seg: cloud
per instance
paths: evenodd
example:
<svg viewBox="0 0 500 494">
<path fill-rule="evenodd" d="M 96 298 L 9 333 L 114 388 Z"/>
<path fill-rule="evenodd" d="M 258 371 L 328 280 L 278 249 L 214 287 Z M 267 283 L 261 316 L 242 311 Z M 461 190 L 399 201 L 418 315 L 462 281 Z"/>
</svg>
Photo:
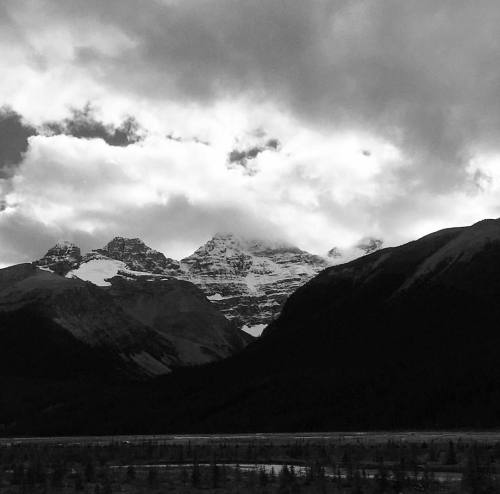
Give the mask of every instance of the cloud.
<svg viewBox="0 0 500 494">
<path fill-rule="evenodd" d="M 0 180 L 4 180 L 11 177 L 14 174 L 17 167 L 21 162 L 24 154 L 28 148 L 28 138 L 37 133 L 35 128 L 24 122 L 23 117 L 11 109 L 5 106 L 0 108 Z"/>
<path fill-rule="evenodd" d="M 138 237 L 174 257 L 181 257 L 190 253 L 217 231 L 232 231 L 236 233 L 282 239 L 287 235 L 279 225 L 263 217 L 261 210 L 254 211 L 247 206 L 255 192 L 244 190 L 243 175 L 226 170 L 222 153 L 212 150 L 206 154 L 207 144 L 192 141 L 180 142 L 162 138 L 147 138 L 142 142 L 123 147 L 112 146 L 101 140 L 89 140 L 63 135 L 46 136 L 41 135 L 32 139 L 29 150 L 14 182 L 13 190 L 7 195 L 6 207 L 0 214 L 0 230 L 7 234 L 0 244 L 0 262 L 11 261 L 15 252 L 19 261 L 27 259 L 36 251 L 38 257 L 57 240 L 66 239 L 80 243 L 83 250 L 100 247 L 115 235 Z M 193 163 L 190 172 L 186 174 L 186 163 Z M 249 201 L 240 200 L 246 195 Z M 28 239 L 39 238 L 36 242 Z"/>
<path fill-rule="evenodd" d="M 29 145 L 29 138 L 37 133 L 35 129 L 24 121 L 21 115 L 6 106 L 0 107 L 0 213 L 6 209 L 7 205 L 5 197 L 12 189 L 12 178 L 17 172 Z"/>
<path fill-rule="evenodd" d="M 270 138 L 262 145 L 255 145 L 244 150 L 234 149 L 228 154 L 228 162 L 230 166 L 236 164 L 243 167 L 248 175 L 254 175 L 258 171 L 250 165 L 248 161 L 254 160 L 261 153 L 269 150 L 274 151 L 278 150 L 280 144 L 279 140 L 275 138 Z"/>
<path fill-rule="evenodd" d="M 70 109 L 71 116 L 61 121 L 46 122 L 42 127 L 46 133 L 53 135 L 57 135 L 61 134 L 73 136 L 78 138 L 91 139 L 99 138 L 104 140 L 108 144 L 112 146 L 127 146 L 141 140 L 140 128 L 138 123 L 134 117 L 127 117 L 117 128 L 110 124 L 106 125 L 95 117 L 96 110 L 89 103 L 81 109 Z"/>
<path fill-rule="evenodd" d="M 367 254 L 371 253 L 381 248 L 383 244 L 383 240 L 369 237 L 370 238 L 365 238 L 360 240 L 356 247 L 357 248 L 363 251 Z"/>
<path fill-rule="evenodd" d="M 62 24 L 75 31 L 90 24 L 99 26 L 103 32 L 112 28 L 121 34 L 123 49 L 109 47 L 110 42 L 97 45 L 89 34 L 74 44 L 70 57 L 71 63 L 88 71 L 103 84 L 153 99 L 168 99 L 205 104 L 224 98 L 246 97 L 255 102 L 269 100 L 313 125 L 328 126 L 333 129 L 360 129 L 387 140 L 402 149 L 410 165 L 398 179 L 411 190 L 417 187 L 439 191 L 452 189 L 468 180 L 466 170 L 469 159 L 483 147 L 493 145 L 500 136 L 500 122 L 497 93 L 500 68 L 495 62 L 500 43 L 496 35 L 500 14 L 497 1 L 486 0 L 477 6 L 464 0 L 436 2 L 431 0 L 389 1 L 381 3 L 374 0 L 316 0 L 310 4 L 296 0 L 277 2 L 252 2 L 225 0 L 214 3 L 206 0 L 149 2 L 147 8 L 137 0 L 82 3 L 74 0 L 63 3 L 51 1 L 43 2 L 43 9 L 51 24 Z"/>
<path fill-rule="evenodd" d="M 384 238 L 384 245 L 393 245 L 437 229 L 499 215 L 500 67 L 498 63 L 500 11 L 497 1 L 434 0 L 333 0 L 254 2 L 239 0 L 172 0 L 44 1 L 20 2 L 5 0 L 0 7 L 0 93 L 17 117 L 6 120 L 23 135 L 9 165 L 0 164 L 0 197 L 1 234 L 18 230 L 6 252 L 19 251 L 19 259 L 31 253 L 32 231 L 45 239 L 67 235 L 84 235 L 89 245 L 125 230 L 185 254 L 213 229 L 273 230 L 315 253 L 352 245 L 362 237 Z M 44 135 L 23 134 L 27 128 L 44 129 Z M 84 106 L 90 100 L 100 112 Z M 135 120 L 124 121 L 123 115 L 134 115 Z M 279 135 L 279 143 L 268 138 Z"/>
</svg>

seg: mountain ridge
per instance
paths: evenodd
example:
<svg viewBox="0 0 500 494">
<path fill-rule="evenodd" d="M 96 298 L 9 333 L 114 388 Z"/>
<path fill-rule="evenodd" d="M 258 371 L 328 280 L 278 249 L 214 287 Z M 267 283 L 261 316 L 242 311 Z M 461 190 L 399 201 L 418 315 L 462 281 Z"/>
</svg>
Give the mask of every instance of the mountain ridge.
<svg viewBox="0 0 500 494">
<path fill-rule="evenodd" d="M 109 279 L 109 286 L 99 286 L 75 277 L 67 278 L 29 263 L 0 269 L 0 341 L 10 326 L 13 332 L 17 320 L 29 320 L 29 328 L 46 327 L 49 334 L 54 334 L 52 329 L 64 333 L 70 348 L 82 343 L 91 349 L 106 351 L 117 364 L 118 374 L 131 374 L 137 377 L 159 375 L 171 372 L 173 368 L 185 365 L 196 365 L 227 357 L 240 350 L 250 341 L 250 337 L 236 328 L 210 303 L 199 289 L 190 282 L 173 279 L 156 279 L 145 282 L 138 281 L 128 282 L 119 276 Z M 146 320 L 143 314 L 148 314 L 151 318 Z"/>
<path fill-rule="evenodd" d="M 147 386 L 126 388 L 102 387 L 92 400 L 93 409 L 106 410 L 105 418 L 88 407 L 74 417 L 75 399 L 69 392 L 55 398 L 62 405 L 38 422 L 36 411 L 7 430 L 58 431 L 84 432 L 106 431 L 105 425 L 112 423 L 115 431 L 161 433 L 276 432 L 296 431 L 485 428 L 498 427 L 500 420 L 500 365 L 498 360 L 500 307 L 497 302 L 500 292 L 500 220 L 485 220 L 469 227 L 445 229 L 400 246 L 382 249 L 345 264 L 329 267 L 295 291 L 289 298 L 279 316 L 258 339 L 238 354 L 199 368 L 183 368 L 150 382 Z M 68 415 L 74 420 L 67 425 Z"/>
<path fill-rule="evenodd" d="M 87 280 L 101 286 L 110 286 L 109 279 L 118 276 L 128 279 L 177 279 L 190 281 L 199 286 L 211 302 L 230 320 L 238 327 L 256 335 L 278 315 L 287 297 L 296 289 L 333 262 L 340 262 L 339 255 L 327 257 L 311 254 L 288 243 L 241 237 L 229 232 L 218 232 L 191 255 L 177 261 L 149 247 L 138 238 L 116 237 L 102 248 L 96 249 L 82 256 L 78 247 L 68 242 L 64 244 L 69 252 L 78 252 L 78 256 L 72 254 L 65 260 L 63 248 L 52 247 L 35 265 L 44 269 L 52 270 L 66 276 Z M 383 242 L 371 239 L 372 250 L 379 248 Z M 360 253 L 364 252 L 363 247 L 358 247 Z"/>
</svg>

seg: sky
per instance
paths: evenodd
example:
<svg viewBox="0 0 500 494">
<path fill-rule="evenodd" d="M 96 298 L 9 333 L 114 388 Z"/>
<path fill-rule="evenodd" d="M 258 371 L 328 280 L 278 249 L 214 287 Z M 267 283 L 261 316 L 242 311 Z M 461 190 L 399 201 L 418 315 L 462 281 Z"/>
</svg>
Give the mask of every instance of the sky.
<svg viewBox="0 0 500 494">
<path fill-rule="evenodd" d="M 234 232 L 239 235 L 285 241 L 320 255 L 335 247 L 346 249 L 367 237 L 382 239 L 385 246 L 401 244 L 436 230 L 500 216 L 500 4 L 495 0 L 310 0 L 28 0 L 2 0 L 0 8 L 0 266 L 35 260 L 59 239 L 74 241 L 85 251 L 103 246 L 114 236 L 140 237 L 149 245 L 176 259 L 188 255 L 217 232 Z"/>
</svg>

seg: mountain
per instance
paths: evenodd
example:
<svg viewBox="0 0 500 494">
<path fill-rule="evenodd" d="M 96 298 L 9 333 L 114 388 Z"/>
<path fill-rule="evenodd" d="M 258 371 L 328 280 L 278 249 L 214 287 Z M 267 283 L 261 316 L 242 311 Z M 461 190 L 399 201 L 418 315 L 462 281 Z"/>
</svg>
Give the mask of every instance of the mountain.
<svg viewBox="0 0 500 494">
<path fill-rule="evenodd" d="M 112 280 L 112 284 L 108 292 L 127 315 L 134 319 L 155 330 L 171 342 L 182 365 L 198 365 L 226 358 L 242 350 L 253 338 L 235 327 L 207 299 L 199 288 L 189 282 L 181 280 L 149 280 L 141 278 L 134 280 L 117 277 Z"/>
<path fill-rule="evenodd" d="M 244 357 L 249 360 L 238 369 L 245 376 L 254 365 L 263 370 L 244 400 L 254 403 L 261 401 L 274 413 L 271 421 L 264 410 L 255 409 L 249 412 L 259 417 L 259 427 L 266 428 L 278 423 L 291 429 L 384 428 L 498 426 L 500 407 L 500 366 L 497 355 L 500 339 L 498 330 L 500 285 L 500 220 L 486 220 L 469 227 L 445 229 L 399 247 L 383 249 L 346 264 L 330 267 L 295 292 L 288 300 L 278 320 L 266 329 L 259 345 Z"/>
<path fill-rule="evenodd" d="M 37 268 L 29 264 L 22 264 L 0 270 L 0 346 L 5 354 L 1 359 L 3 372 L 14 373 L 32 372 L 33 368 L 42 369 L 46 367 L 59 374 L 76 372 L 73 361 L 68 361 L 58 368 L 54 364 L 54 355 L 58 361 L 65 356 L 83 353 L 91 360 L 100 360 L 100 367 L 111 373 L 133 376 L 162 374 L 170 371 L 172 366 L 179 365 L 179 360 L 173 344 L 151 328 L 130 317 L 115 303 L 110 295 L 92 284 L 76 279 L 69 279 Z M 32 356 L 23 368 L 19 368 L 19 362 L 26 360 L 26 354 Z M 47 360 L 47 354 L 38 352 L 40 345 L 52 358 Z M 84 372 L 83 362 L 77 362 L 77 368 Z M 18 350 L 12 363 L 13 346 Z M 85 371 L 94 372 L 90 365 Z"/>
<path fill-rule="evenodd" d="M 121 237 L 116 237 L 103 248 L 96 251 L 106 257 L 119 261 L 124 262 L 129 269 L 134 271 L 147 272 L 155 274 L 176 275 L 180 270 L 180 266 L 178 262 L 172 259 L 165 257 L 165 255 L 147 246 L 138 238 L 128 239 Z"/>
<path fill-rule="evenodd" d="M 176 261 L 155 250 L 148 247 L 138 238 L 127 239 L 122 237 L 116 237 L 101 249 L 96 249 L 89 253 L 82 256 L 78 247 L 70 242 L 60 242 L 53 247 L 40 259 L 34 262 L 35 266 L 52 271 L 67 277 L 74 277 L 88 281 L 101 286 L 109 286 L 109 282 L 104 281 L 118 275 L 133 277 L 151 275 L 156 278 L 170 278 L 180 273 L 180 264 Z"/>
<path fill-rule="evenodd" d="M 192 255 L 181 260 L 181 268 L 184 273 L 183 277 L 199 286 L 226 317 L 250 332 L 262 329 L 278 315 L 287 297 L 296 289 L 310 279 L 321 270 L 328 266 L 328 262 L 322 257 L 313 255 L 290 245 L 272 243 L 242 238 L 230 233 L 219 233 L 198 249 Z"/>
<path fill-rule="evenodd" d="M 482 221 L 472 226 L 446 229 L 398 247 L 382 249 L 348 263 L 327 268 L 289 297 L 278 319 L 264 331 L 263 336 L 239 355 L 205 370 L 203 382 L 198 374 L 186 376 L 185 387 L 199 382 L 199 387 L 188 397 L 171 388 L 165 392 L 188 409 L 194 401 L 203 404 L 197 412 L 196 428 L 169 415 L 157 424 L 170 430 L 229 431 L 261 431 L 483 427 L 498 427 L 500 423 L 500 363 L 498 359 L 500 307 L 500 223 L 499 219 Z"/>
<path fill-rule="evenodd" d="M 57 246 L 49 250 L 45 256 L 35 262 L 35 266 L 52 270 L 70 278 L 74 277 L 91 282 L 99 286 L 110 286 L 110 279 L 117 276 L 127 279 L 176 279 L 190 281 L 199 287 L 213 304 L 237 327 L 256 335 L 279 314 L 285 300 L 293 291 L 330 264 L 327 260 L 289 245 L 242 238 L 230 233 L 219 233 L 189 256 L 178 262 L 144 244 L 140 239 L 116 237 L 104 247 L 81 256 L 78 247 L 65 242 L 66 250 Z"/>
<path fill-rule="evenodd" d="M 35 262 L 38 267 L 63 275 L 72 269 L 77 268 L 81 261 L 81 252 L 79 247 L 70 242 L 64 241 L 59 241 L 56 245 L 49 249 L 47 253 L 39 261 Z"/>
<path fill-rule="evenodd" d="M 498 427 L 500 414 L 500 364 L 498 359 L 500 307 L 500 220 L 485 220 L 469 227 L 445 229 L 399 247 L 382 249 L 348 263 L 328 268 L 291 294 L 278 319 L 268 327 L 260 338 L 236 355 L 200 368 L 180 368 L 167 375 L 139 386 L 131 384 L 124 387 L 107 385 L 89 390 L 83 384 L 78 387 L 78 396 L 91 396 L 91 405 L 84 405 L 74 394 L 74 386 L 54 388 L 53 384 L 37 383 L 37 390 L 31 390 L 32 382 L 0 381 L 5 396 L 16 397 L 19 389 L 26 389 L 15 407 L 0 396 L 0 420 L 10 432 L 78 433 L 115 432 L 226 432 L 331 430 L 485 428 Z M 39 421 L 40 410 L 51 403 L 60 403 Z M 246 269 L 247 263 L 240 263 L 235 269 Z M 47 391 L 40 396 L 40 386 Z"/>
<path fill-rule="evenodd" d="M 363 237 L 354 245 L 350 247 L 340 249 L 339 247 L 335 246 L 328 251 L 325 256 L 329 263 L 329 265 L 336 265 L 348 262 L 381 249 L 383 245 L 383 240 L 373 237 Z"/>
<path fill-rule="evenodd" d="M 106 286 L 100 286 L 72 277 L 66 277 L 50 272 L 45 264 L 43 269 L 28 264 L 14 266 L 0 270 L 0 346 L 6 351 L 14 344 L 21 354 L 26 350 L 35 356 L 41 368 L 43 360 L 52 365 L 52 360 L 27 350 L 33 341 L 41 342 L 49 349 L 59 347 L 58 354 L 75 353 L 77 348 L 83 347 L 90 360 L 99 354 L 108 374 L 135 377 L 144 377 L 164 374 L 181 365 L 196 365 L 227 357 L 240 350 L 249 342 L 250 337 L 237 329 L 210 303 L 199 289 L 189 282 L 170 279 L 129 280 L 118 276 L 109 279 Z M 13 367 L 6 366 L 4 372 L 20 372 L 18 364 Z M 73 369 L 70 361 L 58 370 L 63 373 L 68 366 Z M 11 345 L 2 345 L 2 338 L 7 338 Z M 95 372 L 88 364 L 85 372 Z M 29 334 L 35 334 L 36 338 L 29 338 Z M 57 258 L 57 266 L 63 266 Z"/>
</svg>

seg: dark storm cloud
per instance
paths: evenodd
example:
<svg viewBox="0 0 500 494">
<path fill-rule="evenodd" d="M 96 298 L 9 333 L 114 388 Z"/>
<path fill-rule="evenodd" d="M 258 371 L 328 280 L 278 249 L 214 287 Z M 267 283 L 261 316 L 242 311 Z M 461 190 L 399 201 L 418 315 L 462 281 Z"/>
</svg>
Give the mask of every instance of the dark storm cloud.
<svg viewBox="0 0 500 494">
<path fill-rule="evenodd" d="M 2 255 L 1 261 L 7 263 L 30 262 L 40 257 L 59 240 L 68 240 L 74 242 L 85 252 L 102 247 L 115 236 L 139 237 L 149 245 L 163 251 L 168 255 L 171 248 L 179 244 L 190 245 L 195 249 L 218 231 L 230 231 L 236 234 L 272 239 L 286 237 L 277 225 L 266 222 L 245 210 L 231 206 L 208 204 L 193 204 L 185 196 L 180 195 L 171 197 L 167 204 L 158 204 L 141 207 L 133 206 L 119 210 L 95 211 L 95 218 L 99 220 L 100 227 L 89 233 L 74 228 L 49 226 L 18 211 L 8 216 L 0 217 L 0 251 Z M 92 211 L 88 210 L 84 213 L 86 220 L 92 220 Z M 165 239 L 165 231 L 170 233 Z M 128 220 L 123 222 L 124 217 Z"/>
<path fill-rule="evenodd" d="M 0 215 L 0 251 L 2 255 L 1 262 L 8 264 L 12 263 L 31 262 L 39 258 L 59 240 L 69 240 L 77 244 L 85 251 L 89 250 L 97 245 L 108 236 L 99 233 L 94 235 L 74 229 L 63 229 L 48 225 L 16 210 L 13 214 L 6 216 Z"/>
<path fill-rule="evenodd" d="M 112 146 L 127 146 L 141 140 L 140 128 L 136 120 L 132 117 L 128 117 L 117 127 L 105 124 L 96 118 L 95 114 L 95 110 L 91 105 L 87 104 L 83 109 L 71 109 L 71 116 L 61 121 L 48 122 L 43 125 L 45 132 L 54 135 L 63 134 L 86 139 L 101 138 L 108 144 Z"/>
<path fill-rule="evenodd" d="M 29 145 L 28 138 L 37 134 L 36 129 L 25 122 L 19 114 L 7 107 L 0 107 L 0 180 L 4 180 L 9 178 L 14 174 L 17 167 L 22 161 L 24 153 L 27 151 Z M 2 209 L 2 204 L 0 201 L 0 212 Z"/>
<path fill-rule="evenodd" d="M 253 160 L 261 153 L 267 150 L 271 150 L 275 151 L 279 149 L 280 144 L 278 139 L 273 138 L 268 140 L 264 145 L 252 146 L 246 149 L 242 150 L 238 149 L 234 149 L 229 153 L 228 158 L 228 163 L 232 165 L 236 164 L 241 166 L 246 169 L 248 174 L 254 174 L 256 171 L 248 167 L 249 160 Z"/>
<path fill-rule="evenodd" d="M 241 207 L 236 207 L 232 204 L 215 204 L 207 202 L 197 204 L 190 201 L 183 195 L 175 195 L 165 204 L 156 204 L 139 207 L 132 206 L 119 211 L 99 211 L 96 215 L 105 226 L 106 235 L 138 236 L 156 245 L 174 240 L 178 242 L 192 242 L 199 243 L 219 231 L 229 231 L 238 235 L 251 236 L 258 238 L 286 238 L 285 232 L 275 224 L 261 218 Z M 127 218 L 126 224 L 123 223 L 123 217 Z M 165 239 L 165 231 L 170 233 Z"/>
<path fill-rule="evenodd" d="M 398 179 L 404 187 L 426 187 L 435 191 L 445 191 L 467 181 L 466 165 L 477 148 L 497 146 L 500 135 L 500 38 L 498 34 L 500 8 L 496 0 L 473 2 L 465 0 L 387 0 L 383 2 L 376 0 L 314 0 L 310 2 L 299 0 L 266 1 L 222 0 L 160 1 L 118 0 L 82 2 L 75 0 L 63 2 L 43 2 L 47 15 L 76 26 L 81 18 L 120 29 L 134 45 L 120 54 L 109 55 L 94 47 L 76 47 L 75 63 L 86 67 L 107 84 L 148 97 L 183 99 L 189 101 L 208 102 L 244 93 L 255 101 L 270 101 L 314 125 L 330 128 L 368 131 L 389 140 L 401 148 L 409 165 Z"/>
</svg>

